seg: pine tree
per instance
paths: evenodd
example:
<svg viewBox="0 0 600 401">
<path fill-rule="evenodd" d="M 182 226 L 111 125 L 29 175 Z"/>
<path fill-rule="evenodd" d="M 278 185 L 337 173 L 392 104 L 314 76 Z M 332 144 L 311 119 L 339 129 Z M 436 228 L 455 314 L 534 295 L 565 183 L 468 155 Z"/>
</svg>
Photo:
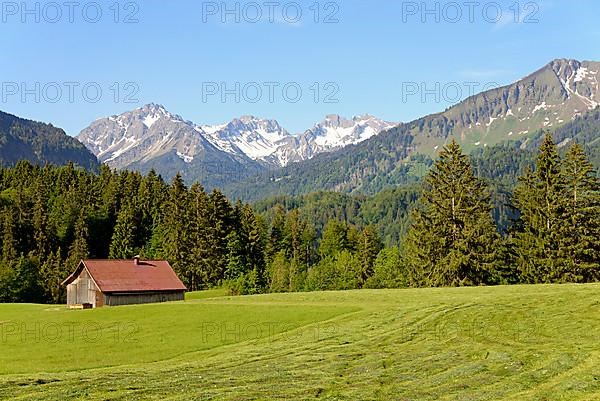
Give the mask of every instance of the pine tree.
<svg viewBox="0 0 600 401">
<path fill-rule="evenodd" d="M 89 256 L 88 239 L 89 233 L 84 209 L 81 209 L 80 214 L 75 226 L 74 240 L 69 249 L 69 254 L 66 262 L 68 270 L 71 272 L 75 270 L 81 260 L 85 259 Z"/>
<path fill-rule="evenodd" d="M 488 284 L 492 282 L 497 258 L 496 249 L 499 238 L 491 214 L 490 196 L 483 182 L 474 175 L 468 157 L 462 153 L 459 145 L 453 140 L 441 153 L 433 168 L 425 179 L 424 187 L 420 200 L 420 207 L 413 212 L 413 221 L 404 244 L 403 257 L 412 274 L 412 284 L 422 286 L 455 286 Z"/>
<path fill-rule="evenodd" d="M 361 286 L 365 284 L 369 277 L 373 276 L 373 269 L 375 261 L 383 246 L 382 242 L 372 226 L 367 226 L 362 232 L 359 238 L 358 251 L 358 255 L 361 265 L 361 273 L 360 282 Z"/>
<path fill-rule="evenodd" d="M 112 238 L 109 253 L 109 257 L 112 259 L 129 259 L 139 253 L 139 249 L 136 249 L 136 236 L 137 226 L 133 208 L 130 204 L 126 204 L 119 212 Z"/>
<path fill-rule="evenodd" d="M 66 270 L 65 265 L 62 260 L 60 248 L 55 252 L 51 252 L 40 268 L 40 285 L 45 291 L 46 299 L 55 304 L 64 302 L 65 298 L 65 290 L 61 283 L 66 279 L 70 272 Z"/>
<path fill-rule="evenodd" d="M 592 165 L 580 145 L 574 144 L 569 149 L 564 160 L 562 172 L 564 183 L 564 205 L 563 216 L 559 225 L 560 235 L 559 253 L 560 259 L 565 261 L 552 277 L 557 281 L 568 282 L 590 282 L 600 280 L 600 182 Z"/>
<path fill-rule="evenodd" d="M 169 190 L 169 198 L 165 205 L 165 212 L 164 219 L 162 223 L 164 238 L 163 250 L 165 258 L 170 262 L 174 270 L 186 285 L 191 285 L 190 274 L 190 269 L 191 265 L 190 260 L 191 256 L 190 229 L 188 195 L 187 189 L 180 174 L 176 174 Z"/>
<path fill-rule="evenodd" d="M 544 137 L 537 160 L 535 171 L 527 170 L 515 190 L 515 203 L 520 212 L 519 232 L 515 233 L 515 247 L 517 254 L 517 265 L 523 281 L 531 283 L 545 283 L 554 281 L 566 260 L 564 256 L 560 251 L 560 227 L 563 223 L 562 219 L 564 212 L 564 183 L 561 171 L 561 162 L 558 152 L 550 134 Z"/>
<path fill-rule="evenodd" d="M 233 210 L 227 198 L 218 190 L 213 190 L 209 197 L 209 238 L 208 243 L 209 259 L 212 266 L 208 278 L 208 282 L 214 285 L 219 284 L 224 278 L 227 262 L 229 236 L 233 228 Z"/>
<path fill-rule="evenodd" d="M 211 258 L 209 238 L 210 234 L 209 209 L 209 201 L 208 196 L 201 185 L 195 183 L 190 190 L 190 204 L 191 208 L 190 212 L 191 228 L 191 252 L 193 263 L 190 290 L 198 290 L 210 286 L 210 278 L 213 267 Z"/>
</svg>

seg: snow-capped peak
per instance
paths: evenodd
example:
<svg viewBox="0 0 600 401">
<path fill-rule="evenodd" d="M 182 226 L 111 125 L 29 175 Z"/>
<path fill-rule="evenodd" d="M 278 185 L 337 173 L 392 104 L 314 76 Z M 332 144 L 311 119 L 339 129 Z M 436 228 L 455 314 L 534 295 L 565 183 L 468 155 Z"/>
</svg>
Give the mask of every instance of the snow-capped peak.
<svg viewBox="0 0 600 401">
<path fill-rule="evenodd" d="M 383 121 L 367 114 L 349 119 L 336 114 L 332 114 L 303 134 L 292 135 L 275 120 L 263 119 L 252 116 L 244 116 L 235 119 L 228 123 L 214 126 L 202 126 L 198 129 L 205 133 L 208 140 L 219 149 L 232 154 L 237 154 L 241 153 L 252 159 L 279 166 L 284 166 L 291 162 L 309 159 L 320 153 L 332 151 L 348 145 L 361 142 L 396 124 Z"/>
<path fill-rule="evenodd" d="M 369 115 L 358 116 L 351 119 L 347 119 L 337 115 L 328 115 L 323 121 L 317 124 L 311 129 L 307 131 L 304 135 L 313 139 L 316 144 L 324 149 L 322 151 L 331 151 L 351 144 L 355 144 L 364 141 L 386 129 L 393 127 L 397 123 L 392 123 L 377 119 Z"/>
<path fill-rule="evenodd" d="M 261 160 L 273 154 L 277 148 L 279 142 L 290 136 L 289 132 L 282 128 L 277 121 L 273 120 L 262 119 L 252 116 L 243 116 L 233 120 L 229 123 L 215 126 L 204 126 L 200 127 L 207 135 L 207 139 L 216 147 L 226 152 L 234 154 L 240 152 L 254 160 Z"/>
<path fill-rule="evenodd" d="M 338 115 L 330 115 L 303 134 L 292 135 L 275 120 L 246 115 L 234 119 L 227 123 L 215 125 L 201 125 L 195 124 L 167 111 L 163 105 L 151 103 L 134 110 L 97 121 L 80 133 L 79 139 L 102 160 L 118 167 L 127 165 L 134 161 L 145 160 L 171 152 L 187 163 L 191 163 L 205 144 L 234 157 L 250 159 L 265 164 L 282 167 L 290 162 L 309 159 L 320 153 L 333 151 L 350 144 L 361 142 L 394 125 L 369 115 L 360 116 L 347 119 Z"/>
</svg>

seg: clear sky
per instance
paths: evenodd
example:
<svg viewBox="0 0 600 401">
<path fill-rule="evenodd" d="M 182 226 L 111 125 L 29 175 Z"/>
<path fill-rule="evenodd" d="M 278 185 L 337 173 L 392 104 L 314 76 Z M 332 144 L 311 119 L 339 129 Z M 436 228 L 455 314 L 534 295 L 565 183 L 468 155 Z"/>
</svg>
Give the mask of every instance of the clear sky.
<svg viewBox="0 0 600 401">
<path fill-rule="evenodd" d="M 0 109 L 27 118 L 53 123 L 74 136 L 96 118 L 124 112 L 146 103 L 160 103 L 173 112 L 201 124 L 217 124 L 245 114 L 276 119 L 292 132 L 304 131 L 329 113 L 350 116 L 369 113 L 391 121 L 407 121 L 445 108 L 480 87 L 511 83 L 558 57 L 600 61 L 600 3 L 596 0 L 566 0 L 475 2 L 418 2 L 358 0 L 281 2 L 264 0 L 255 2 L 179 0 L 59 2 L 1 2 L 0 19 L 0 74 L 1 80 Z"/>
</svg>

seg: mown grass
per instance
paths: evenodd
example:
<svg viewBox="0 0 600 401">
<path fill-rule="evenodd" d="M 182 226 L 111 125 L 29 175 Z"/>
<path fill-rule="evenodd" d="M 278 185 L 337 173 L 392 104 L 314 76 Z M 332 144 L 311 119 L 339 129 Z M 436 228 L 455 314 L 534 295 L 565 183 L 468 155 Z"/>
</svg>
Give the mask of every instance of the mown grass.
<svg viewBox="0 0 600 401">
<path fill-rule="evenodd" d="M 188 302 L 102 308 L 90 310 L 69 310 L 62 306 L 26 305 L 0 305 L 0 374 L 50 372 L 69 371 L 127 364 L 155 362 L 196 351 L 209 349 L 246 340 L 274 336 L 291 328 L 331 318 L 350 309 L 339 309 L 331 306 L 319 307 L 309 310 L 301 306 L 264 303 L 259 305 L 237 305 L 230 302 L 212 303 Z"/>
<path fill-rule="evenodd" d="M 306 400 L 311 399 L 346 400 L 600 400 L 600 285 L 520 286 L 511 287 L 338 292 L 214 298 L 166 305 L 141 306 L 73 312 L 32 305 L 0 306 L 0 321 L 28 318 L 31 323 L 53 313 L 52 319 L 94 319 L 98 322 L 119 321 L 127 316 L 150 332 L 155 331 L 188 348 L 180 349 L 156 341 L 161 337 L 143 332 L 124 348 L 121 344 L 60 344 L 61 353 L 39 346 L 35 352 L 26 350 L 31 344 L 2 344 L 0 387 L 0 399 L 39 400 Z M 228 339 L 216 334 L 210 344 L 189 340 L 196 325 L 190 322 L 207 321 L 250 327 L 251 322 L 268 324 L 275 319 L 292 324 L 273 335 L 260 337 L 242 334 Z M 97 359 L 72 359 L 61 355 L 71 348 L 100 353 Z M 105 367 L 101 354 L 111 354 L 112 367 Z"/>
<path fill-rule="evenodd" d="M 194 300 L 207 299 L 214 298 L 225 297 L 230 295 L 228 290 L 224 288 L 214 288 L 216 289 L 205 290 L 203 291 L 189 292 L 185 294 L 185 300 Z"/>
</svg>

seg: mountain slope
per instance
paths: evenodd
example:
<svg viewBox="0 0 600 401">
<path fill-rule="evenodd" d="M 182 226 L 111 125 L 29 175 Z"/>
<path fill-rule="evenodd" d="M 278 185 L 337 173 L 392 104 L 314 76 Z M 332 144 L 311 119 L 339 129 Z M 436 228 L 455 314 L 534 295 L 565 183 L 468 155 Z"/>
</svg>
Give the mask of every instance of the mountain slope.
<svg viewBox="0 0 600 401">
<path fill-rule="evenodd" d="M 417 151 L 431 155 L 435 154 L 436 146 L 440 146 L 451 136 L 457 138 L 467 150 L 492 145 L 500 142 L 525 136 L 541 128 L 551 128 L 559 126 L 600 105 L 600 63 L 562 59 L 553 61 L 534 73 L 511 85 L 488 91 L 472 97 L 442 113 L 426 117 L 410 124 L 409 130 L 417 139 L 415 144 Z"/>
<path fill-rule="evenodd" d="M 209 135 L 191 122 L 183 120 L 180 116 L 169 113 L 162 105 L 151 104 L 123 114 L 97 120 L 81 132 L 78 137 L 100 160 L 114 168 L 121 169 L 127 168 L 146 172 L 152 169 L 169 179 L 180 171 L 188 182 L 200 181 L 208 187 L 220 186 L 232 180 L 237 180 L 261 170 L 261 166 L 244 155 L 228 153 L 218 148 L 205 138 Z"/>
<path fill-rule="evenodd" d="M 14 165 L 20 160 L 27 160 L 38 165 L 50 164 L 63 165 L 71 162 L 87 169 L 97 169 L 99 165 L 95 156 L 82 144 L 74 138 L 67 135 L 64 131 L 49 124 L 24 119 L 0 111 L 0 159 L 3 165 L 8 166 Z"/>
<path fill-rule="evenodd" d="M 169 179 L 180 171 L 189 182 L 198 181 L 209 187 L 222 185 L 244 179 L 259 172 L 276 169 L 291 162 L 309 159 L 320 153 L 330 152 L 350 144 L 361 142 L 394 125 L 369 116 L 356 117 L 350 121 L 339 116 L 331 116 L 303 134 L 296 136 L 292 135 L 276 121 L 261 119 L 251 116 L 244 116 L 225 124 L 215 126 L 195 124 L 167 111 L 162 105 L 150 104 L 138 109 L 95 121 L 77 136 L 101 161 L 117 169 L 127 168 L 146 171 L 152 168 Z"/>
<path fill-rule="evenodd" d="M 397 123 L 386 122 L 369 115 L 360 116 L 348 119 L 338 115 L 329 115 L 322 121 L 318 123 L 312 128 L 300 135 L 287 138 L 280 142 L 275 153 L 282 167 L 292 162 L 297 162 L 310 159 L 321 153 L 327 153 L 355 144 L 362 142 L 376 135 L 385 130 L 397 125 Z"/>
<path fill-rule="evenodd" d="M 253 116 L 243 116 L 226 124 L 214 126 L 201 126 L 202 131 L 206 133 L 206 139 L 218 148 L 228 153 L 235 155 L 243 155 L 253 160 L 262 162 L 267 165 L 280 166 L 284 164 L 275 154 L 282 141 L 292 137 L 290 133 L 279 125 L 277 121 L 260 119 Z"/>
<path fill-rule="evenodd" d="M 247 199 L 255 199 L 281 194 L 295 195 L 322 190 L 374 193 L 387 186 L 406 183 L 421 175 L 425 165 L 450 138 L 456 138 L 468 152 L 506 141 L 521 140 L 535 136 L 540 129 L 555 129 L 571 121 L 597 106 L 600 98 L 600 63 L 569 60 L 555 60 L 536 72 L 511 85 L 485 92 L 472 97 L 441 113 L 430 115 L 408 123 L 399 125 L 361 143 L 302 162 L 291 165 L 278 171 L 260 175 L 248 181 L 230 185 L 227 189 L 230 195 Z"/>
</svg>

